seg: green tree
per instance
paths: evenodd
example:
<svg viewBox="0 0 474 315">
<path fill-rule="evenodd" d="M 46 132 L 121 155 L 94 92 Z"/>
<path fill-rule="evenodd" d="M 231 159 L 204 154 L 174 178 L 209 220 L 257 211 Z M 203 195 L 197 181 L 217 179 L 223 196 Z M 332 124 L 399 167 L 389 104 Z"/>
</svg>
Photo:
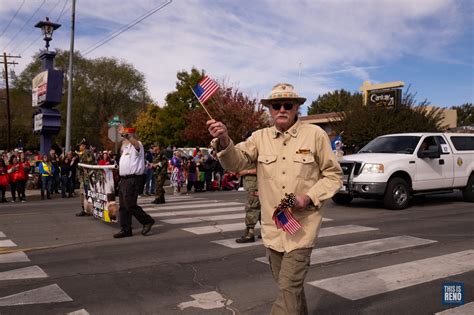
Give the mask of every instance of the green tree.
<svg viewBox="0 0 474 315">
<path fill-rule="evenodd" d="M 342 89 L 341 89 L 318 96 L 318 98 L 312 102 L 308 109 L 308 115 L 319 114 L 323 113 L 336 112 L 340 112 L 344 110 L 347 106 L 358 105 L 362 104 L 362 95 L 359 93 L 350 94 L 352 93 Z"/>
<path fill-rule="evenodd" d="M 333 122 L 332 127 L 337 133 L 343 133 L 344 144 L 349 147 L 361 147 L 376 137 L 384 134 L 408 132 L 435 132 L 443 129 L 442 123 L 443 115 L 442 110 L 438 108 L 428 109 L 429 102 L 425 100 L 416 105 L 416 94 L 411 93 L 408 88 L 403 94 L 401 105 L 395 108 L 369 106 L 353 105 L 344 108 L 344 111 L 339 113 L 340 122 Z"/>
<path fill-rule="evenodd" d="M 93 145 L 101 147 L 110 147 L 114 145 L 107 138 L 107 122 L 115 113 L 129 125 L 135 121 L 137 115 L 150 101 L 146 87 L 144 76 L 131 65 L 113 58 L 85 59 L 77 52 L 74 61 L 75 65 L 74 72 L 71 139 L 72 137 L 72 146 L 85 136 Z M 33 111 L 31 104 L 31 80 L 41 69 L 40 61 L 36 58 L 25 69 L 14 83 L 14 88 L 19 94 L 28 95 L 30 99 L 15 104 L 20 110 L 22 124 L 14 127 L 20 129 L 27 125 L 31 131 L 31 119 Z M 55 60 L 55 67 L 63 70 L 65 74 L 63 85 L 64 95 L 62 102 L 56 108 L 61 112 L 62 122 L 61 130 L 55 141 L 60 144 L 64 144 L 66 123 L 67 91 L 67 74 L 69 55 L 68 51 L 58 51 Z M 31 135 L 29 138 L 38 138 Z"/>
<path fill-rule="evenodd" d="M 158 142 L 164 145 L 169 145 L 166 140 L 166 138 L 160 133 L 165 129 L 163 124 L 160 119 L 163 109 L 153 104 L 149 104 L 146 109 L 146 110 L 139 113 L 136 120 L 134 125 L 137 131 L 138 136 L 145 147 L 147 147 L 153 143 Z"/>
<path fill-rule="evenodd" d="M 451 107 L 451 109 L 455 109 L 457 112 L 457 126 L 461 127 L 462 126 L 466 126 L 473 125 L 474 123 L 474 107 L 472 103 L 466 103 L 460 106 L 455 106 Z"/>
</svg>

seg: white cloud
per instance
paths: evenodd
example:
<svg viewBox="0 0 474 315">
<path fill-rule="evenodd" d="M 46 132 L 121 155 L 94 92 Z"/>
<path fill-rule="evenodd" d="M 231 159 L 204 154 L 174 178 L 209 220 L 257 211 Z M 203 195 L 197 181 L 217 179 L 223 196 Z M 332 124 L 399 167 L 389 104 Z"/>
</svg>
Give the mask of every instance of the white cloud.
<svg viewBox="0 0 474 315">
<path fill-rule="evenodd" d="M 371 71 L 389 61 L 398 59 L 405 55 L 418 55 L 424 58 L 450 59 L 445 50 L 462 34 L 464 23 L 471 19 L 470 12 L 458 2 L 451 0 L 318 1 L 291 1 L 281 0 L 251 1 L 175 0 L 168 6 L 120 36 L 94 51 L 86 57 L 113 56 L 130 62 L 140 71 L 145 74 L 152 97 L 162 104 L 167 92 L 174 90 L 177 71 L 190 70 L 193 66 L 205 70 L 216 79 L 239 83 L 239 88 L 252 96 L 266 96 L 274 83 L 282 81 L 293 83 L 299 92 L 308 97 L 308 103 L 319 94 L 335 88 L 345 88 L 337 77 L 337 72 L 345 69 L 346 74 L 362 81 L 371 78 Z M 133 20 L 163 2 L 148 0 L 123 1 L 103 0 L 99 1 L 83 0 L 77 2 L 76 49 L 83 51 L 108 33 Z M 69 13 L 62 18 L 63 27 L 58 32 L 50 46 L 69 50 Z M 0 26 L 9 19 L 18 6 L 18 0 L 2 0 L 0 12 Z M 39 1 L 28 1 L 29 15 L 40 5 Z M 29 56 L 39 49 L 36 43 L 23 56 Z M 4 36 L 0 40 L 0 46 L 4 45 L 8 39 Z M 47 0 L 49 6 L 59 1 Z M 23 67 L 30 61 L 24 58 Z M 59 7 L 53 15 L 58 15 Z M 23 20 L 27 19 L 25 10 Z"/>
</svg>

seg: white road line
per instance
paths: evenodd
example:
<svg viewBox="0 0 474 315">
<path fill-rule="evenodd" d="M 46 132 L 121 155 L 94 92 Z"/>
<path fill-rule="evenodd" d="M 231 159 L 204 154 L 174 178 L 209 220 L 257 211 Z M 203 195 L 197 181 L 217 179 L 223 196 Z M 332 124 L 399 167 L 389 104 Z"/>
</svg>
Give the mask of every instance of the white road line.
<svg viewBox="0 0 474 315">
<path fill-rule="evenodd" d="M 321 248 L 316 248 L 311 255 L 311 265 L 320 264 L 330 262 L 339 261 L 356 257 L 360 257 L 399 250 L 399 249 L 410 248 L 438 242 L 433 240 L 424 239 L 408 236 L 398 236 L 361 242 Z M 268 264 L 268 261 L 266 257 L 260 257 L 255 260 Z"/>
<path fill-rule="evenodd" d="M 195 223 L 209 221 L 214 221 L 223 220 L 245 218 L 245 213 L 238 213 L 234 214 L 230 214 L 213 216 L 202 216 L 198 217 L 186 218 L 171 219 L 161 220 L 162 222 L 170 224 L 178 224 L 191 223 Z"/>
<path fill-rule="evenodd" d="M 454 253 L 390 266 L 326 279 L 309 282 L 307 283 L 311 285 L 326 290 L 343 297 L 352 300 L 356 300 L 387 292 L 396 290 L 439 279 L 452 276 L 474 270 L 474 249 Z"/>
<path fill-rule="evenodd" d="M 435 315 L 461 315 L 474 314 L 474 302 L 471 302 L 460 306 L 448 309 L 447 310 L 436 313 Z"/>
<path fill-rule="evenodd" d="M 0 238 L 4 238 L 7 236 L 2 232 L 0 230 Z"/>
<path fill-rule="evenodd" d="M 22 268 L 8 271 L 0 272 L 0 281 L 5 280 L 30 279 L 35 278 L 44 278 L 48 277 L 47 275 L 40 267 L 36 266 L 30 266 L 28 267 Z"/>
<path fill-rule="evenodd" d="M 246 216 L 245 215 L 242 205 L 238 207 L 220 208 L 198 210 L 172 211 L 170 212 L 157 213 L 150 210 L 146 211 L 153 217 L 168 217 L 172 216 L 189 215 L 194 215 L 209 214 L 216 213 L 231 212 L 240 211 L 241 214 L 242 212 L 242 216 Z"/>
<path fill-rule="evenodd" d="M 80 309 L 82 310 L 78 310 L 73 312 L 67 313 L 67 315 L 89 315 L 89 311 L 88 313 L 85 309 Z"/>
<path fill-rule="evenodd" d="M 178 205 L 190 205 L 199 204 L 212 203 L 212 201 L 206 200 L 200 200 L 198 201 L 193 201 L 179 202 L 172 203 L 173 206 Z M 169 205 L 170 204 L 153 204 L 149 203 L 151 204 L 140 205 L 141 207 L 145 209 L 152 208 L 157 209 L 161 209 Z"/>
<path fill-rule="evenodd" d="M 211 207 L 234 206 L 240 205 L 242 206 L 242 210 L 244 210 L 243 205 L 244 207 L 244 204 L 239 202 L 211 202 L 213 201 L 202 204 L 185 204 L 166 206 L 162 206 L 154 208 L 154 210 L 168 210 L 189 209 L 207 208 Z"/>
<path fill-rule="evenodd" d="M 47 286 L 3 297 L 0 298 L 0 306 L 12 306 L 16 305 L 39 304 L 50 303 L 65 302 L 74 301 L 56 284 Z"/>
<path fill-rule="evenodd" d="M 242 222 L 238 223 L 226 224 L 219 224 L 208 226 L 193 227 L 187 228 L 182 228 L 182 230 L 195 234 L 199 235 L 233 231 L 243 230 L 245 229 L 245 225 L 242 219 Z M 332 221 L 332 219 L 324 218 L 323 217 L 323 221 Z"/>
<path fill-rule="evenodd" d="M 10 240 L 0 240 L 0 248 L 3 247 L 16 247 L 17 245 L 15 243 Z"/>
<path fill-rule="evenodd" d="M 29 262 L 30 260 L 27 255 L 23 252 L 12 252 L 14 253 L 0 254 L 0 263 L 4 263 L 23 262 Z"/>
<path fill-rule="evenodd" d="M 353 225 L 348 225 L 344 226 L 330 227 L 325 228 L 321 228 L 318 237 L 326 237 L 340 235 L 355 233 L 371 231 L 378 230 L 377 228 Z M 230 239 L 220 240 L 215 241 L 211 241 L 211 242 L 232 248 L 240 248 L 254 246 L 263 245 L 263 243 L 259 238 L 255 242 L 247 243 L 236 243 L 234 238 Z"/>
</svg>

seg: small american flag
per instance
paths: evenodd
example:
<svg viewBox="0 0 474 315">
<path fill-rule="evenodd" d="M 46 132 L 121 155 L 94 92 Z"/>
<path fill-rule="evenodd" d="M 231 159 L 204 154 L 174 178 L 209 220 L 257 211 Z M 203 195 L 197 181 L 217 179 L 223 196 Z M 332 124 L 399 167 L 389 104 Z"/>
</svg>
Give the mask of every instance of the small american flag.
<svg viewBox="0 0 474 315">
<path fill-rule="evenodd" d="M 212 97 L 219 88 L 219 85 L 213 80 L 207 76 L 203 76 L 205 77 L 193 88 L 194 93 L 201 103 L 205 103 L 208 99 Z"/>
<path fill-rule="evenodd" d="M 301 227 L 301 225 L 293 216 L 290 210 L 286 209 L 283 210 L 275 213 L 273 218 L 277 227 L 278 228 L 283 230 L 287 232 L 292 235 L 298 231 Z"/>
</svg>

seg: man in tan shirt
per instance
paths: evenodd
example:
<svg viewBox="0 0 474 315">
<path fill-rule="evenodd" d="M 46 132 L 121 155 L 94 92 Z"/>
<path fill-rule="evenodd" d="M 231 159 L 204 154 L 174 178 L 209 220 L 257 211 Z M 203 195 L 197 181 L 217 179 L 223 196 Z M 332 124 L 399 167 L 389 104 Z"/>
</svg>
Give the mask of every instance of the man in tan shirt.
<svg viewBox="0 0 474 315">
<path fill-rule="evenodd" d="M 268 99 L 261 99 L 262 104 L 268 107 L 275 126 L 255 131 L 246 141 L 235 145 L 229 137 L 226 126 L 221 122 L 210 119 L 207 123 L 210 134 L 214 137 L 213 144 L 218 148 L 218 157 L 224 169 L 236 171 L 248 168 L 253 162 L 257 165 L 258 188 L 261 205 L 261 218 L 263 243 L 266 247 L 272 273 L 279 286 L 279 292 L 272 308 L 272 314 L 308 314 L 303 284 L 310 264 L 310 256 L 322 222 L 322 208 L 324 200 L 331 198 L 342 186 L 342 171 L 332 150 L 328 136 L 319 126 L 301 123 L 298 117 L 298 109 L 307 99 L 298 96 L 290 84 L 282 83 L 274 86 Z M 302 228 L 292 235 L 277 228 L 272 218 L 275 208 L 286 193 L 294 193 L 296 197 L 296 206 L 292 209 L 294 218 L 301 224 Z"/>
</svg>

